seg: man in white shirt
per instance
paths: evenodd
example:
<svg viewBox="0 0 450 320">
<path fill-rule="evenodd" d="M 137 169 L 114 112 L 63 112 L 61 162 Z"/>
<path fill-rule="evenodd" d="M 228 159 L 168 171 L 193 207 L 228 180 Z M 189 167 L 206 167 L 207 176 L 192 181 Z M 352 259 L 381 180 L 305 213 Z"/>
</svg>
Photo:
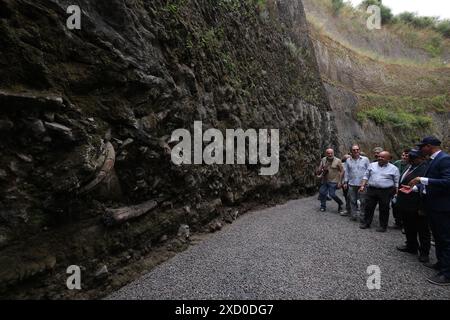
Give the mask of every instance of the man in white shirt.
<svg viewBox="0 0 450 320">
<path fill-rule="evenodd" d="M 373 219 L 375 209 L 378 203 L 380 214 L 379 218 L 380 226 L 375 230 L 378 232 L 386 232 L 389 220 L 390 202 L 393 196 L 398 193 L 400 174 L 398 168 L 389 162 L 392 158 L 389 152 L 384 151 L 379 154 L 378 161 L 370 164 L 363 178 L 362 185 L 359 192 L 364 192 L 367 186 L 365 209 L 363 221 L 360 226 L 361 229 L 369 229 Z"/>
</svg>

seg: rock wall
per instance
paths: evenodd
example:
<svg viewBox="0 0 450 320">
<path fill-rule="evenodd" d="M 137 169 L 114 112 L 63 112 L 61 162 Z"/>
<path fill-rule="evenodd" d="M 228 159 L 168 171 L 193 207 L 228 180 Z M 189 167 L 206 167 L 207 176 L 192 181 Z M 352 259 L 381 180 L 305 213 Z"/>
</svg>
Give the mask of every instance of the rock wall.
<svg viewBox="0 0 450 320">
<path fill-rule="evenodd" d="M 450 70 L 448 65 L 449 45 L 448 39 L 441 39 L 439 53 L 429 51 L 432 42 L 441 37 L 428 30 L 418 30 L 406 25 L 387 24 L 376 30 L 369 30 L 366 25 L 367 17 L 363 11 L 346 5 L 336 13 L 330 0 L 302 0 L 304 6 L 321 75 L 324 82 L 336 122 L 338 140 L 341 153 L 347 153 L 352 144 L 357 143 L 371 156 L 371 150 L 376 146 L 381 146 L 399 157 L 404 147 L 411 147 L 424 136 L 433 134 L 444 140 L 444 147 L 450 148 L 450 96 L 448 88 L 450 87 Z"/>
<path fill-rule="evenodd" d="M 248 203 L 262 203 L 313 192 L 316 187 L 313 171 L 323 149 L 336 143 L 333 121 L 329 104 L 318 70 L 314 51 L 309 37 L 301 1 L 173 0 L 169 1 L 109 0 L 0 0 L 0 231 L 0 295 L 8 297 L 63 297 L 67 292 L 65 285 L 66 268 L 73 264 L 82 266 L 85 288 L 94 290 L 98 283 L 94 282 L 95 270 L 113 256 L 125 257 L 119 263 L 123 264 L 148 252 L 156 245 L 190 226 L 190 230 L 217 229 L 224 220 L 232 222 L 238 211 L 233 209 Z M 259 165 L 175 166 L 170 160 L 170 134 L 177 128 L 191 129 L 195 120 L 203 121 L 204 128 L 233 129 L 280 129 L 280 172 L 273 176 L 258 176 Z M 81 30 L 67 30 L 67 6 L 78 4 L 82 10 Z M 123 208 L 140 217 L 117 226 L 107 227 L 104 218 L 123 212 L 113 209 Z"/>
</svg>

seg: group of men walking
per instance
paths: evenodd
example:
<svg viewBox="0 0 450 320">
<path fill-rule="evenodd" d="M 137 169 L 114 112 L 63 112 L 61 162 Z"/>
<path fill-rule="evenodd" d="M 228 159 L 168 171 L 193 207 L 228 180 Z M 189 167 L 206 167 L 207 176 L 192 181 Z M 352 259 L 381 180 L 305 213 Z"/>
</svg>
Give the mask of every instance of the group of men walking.
<svg viewBox="0 0 450 320">
<path fill-rule="evenodd" d="M 403 150 L 402 159 L 392 164 L 392 157 L 390 153 L 379 147 L 373 150 L 375 161 L 371 162 L 361 151 L 358 145 L 352 146 L 350 153 L 344 156 L 342 160 L 335 157 L 333 148 L 326 150 L 326 155 L 321 161 L 316 175 L 321 179 L 321 186 L 319 191 L 320 211 L 325 212 L 327 208 L 327 201 L 334 200 L 338 205 L 338 212 L 343 216 L 350 216 L 351 221 L 360 221 L 360 229 L 369 229 L 372 224 L 376 207 L 379 206 L 379 225 L 376 232 L 387 232 L 391 206 L 397 228 L 403 227 L 406 238 L 406 245 L 398 246 L 399 251 L 419 255 L 419 261 L 438 272 L 427 281 L 437 285 L 450 285 L 450 155 L 441 150 L 441 141 L 435 137 L 426 137 L 413 149 Z M 431 265 L 429 257 L 432 236 L 434 237 L 437 263 Z M 336 190 L 343 188 L 345 203 L 336 194 Z"/>
</svg>

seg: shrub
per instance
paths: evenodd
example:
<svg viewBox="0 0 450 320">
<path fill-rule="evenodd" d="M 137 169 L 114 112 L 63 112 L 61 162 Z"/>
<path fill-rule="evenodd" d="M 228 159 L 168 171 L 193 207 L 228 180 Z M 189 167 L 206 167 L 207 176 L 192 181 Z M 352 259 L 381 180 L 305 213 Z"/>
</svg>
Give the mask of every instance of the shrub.
<svg viewBox="0 0 450 320">
<path fill-rule="evenodd" d="M 448 38 L 450 38 L 450 20 L 448 19 L 447 19 L 437 23 L 434 28 L 434 29 L 440 33 L 444 36 Z"/>
<path fill-rule="evenodd" d="M 375 5 L 380 6 L 382 5 L 382 1 L 378 0 L 365 0 L 363 1 L 362 1 L 360 5 L 363 9 L 367 9 L 368 6 Z"/>
<path fill-rule="evenodd" d="M 432 29 L 436 31 L 445 37 L 450 38 L 450 20 L 448 19 L 441 20 L 437 17 L 426 17 L 428 16 L 423 17 L 419 16 L 415 13 L 409 12 L 404 12 L 394 17 L 392 21 L 398 23 L 404 23 L 412 26 L 418 29 L 424 29 L 428 28 Z"/>
<path fill-rule="evenodd" d="M 427 28 L 434 27 L 438 20 L 438 18 L 434 17 L 429 17 L 426 16 L 422 17 L 416 17 L 416 18 L 413 23 L 414 26 L 418 28 L 423 28 L 421 29 Z"/>
<path fill-rule="evenodd" d="M 397 16 L 398 20 L 407 24 L 414 26 L 414 27 L 423 29 L 426 28 L 435 27 L 437 23 L 438 25 L 439 19 L 436 17 L 423 16 L 419 16 L 415 13 L 409 12 L 403 12 Z"/>
<path fill-rule="evenodd" d="M 450 110 L 450 96 L 448 95 L 439 95 L 430 99 L 430 104 L 433 108 L 435 110 L 438 112 L 449 112 Z"/>
<path fill-rule="evenodd" d="M 381 7 L 381 12 L 382 22 L 384 23 L 388 23 L 392 21 L 393 17 L 393 15 L 391 9 L 383 5 Z"/>
<path fill-rule="evenodd" d="M 412 24 L 414 19 L 415 19 L 416 14 L 411 12 L 405 12 L 401 13 L 397 16 L 400 21 L 408 24 Z"/>
<path fill-rule="evenodd" d="M 394 16 L 390 8 L 383 5 L 381 0 L 364 0 L 360 5 L 360 6 L 363 10 L 367 10 L 368 6 L 375 5 L 380 7 L 382 23 L 390 23 L 392 20 Z"/>
<path fill-rule="evenodd" d="M 443 52 L 442 42 L 442 38 L 440 36 L 437 36 L 433 37 L 426 43 L 425 48 L 428 53 L 433 57 L 437 57 L 441 55 Z"/>
<path fill-rule="evenodd" d="M 333 13 L 334 15 L 338 15 L 341 10 L 344 6 L 345 5 L 343 0 L 331 0 L 332 4 Z"/>
<path fill-rule="evenodd" d="M 266 0 L 256 0 L 256 3 L 260 10 L 265 10 L 267 6 Z"/>
<path fill-rule="evenodd" d="M 412 129 L 416 127 L 428 127 L 432 124 L 432 120 L 429 116 L 423 115 L 418 115 L 414 113 L 407 112 L 403 110 L 398 110 L 390 108 L 383 106 L 377 107 L 364 111 L 358 115 L 358 119 L 361 120 L 369 119 L 373 121 L 378 126 L 390 125 L 394 127 L 406 129 Z"/>
</svg>

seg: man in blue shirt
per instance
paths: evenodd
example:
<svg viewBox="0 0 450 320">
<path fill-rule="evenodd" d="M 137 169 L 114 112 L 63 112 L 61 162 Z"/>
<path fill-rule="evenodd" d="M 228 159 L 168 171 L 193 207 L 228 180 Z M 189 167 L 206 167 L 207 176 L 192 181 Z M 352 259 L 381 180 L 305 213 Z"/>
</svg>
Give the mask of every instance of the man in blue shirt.
<svg viewBox="0 0 450 320">
<path fill-rule="evenodd" d="M 370 164 L 370 160 L 366 157 L 360 156 L 360 148 L 357 144 L 351 147 L 351 156 L 344 164 L 344 184 L 343 186 L 344 190 L 348 190 L 348 194 L 350 199 L 351 212 L 351 220 L 356 221 L 358 217 L 358 208 L 357 201 L 360 200 L 361 204 L 361 211 L 364 212 L 364 204 L 365 200 L 363 194 L 358 191 L 361 186 L 364 175 L 368 168 Z"/>
</svg>

